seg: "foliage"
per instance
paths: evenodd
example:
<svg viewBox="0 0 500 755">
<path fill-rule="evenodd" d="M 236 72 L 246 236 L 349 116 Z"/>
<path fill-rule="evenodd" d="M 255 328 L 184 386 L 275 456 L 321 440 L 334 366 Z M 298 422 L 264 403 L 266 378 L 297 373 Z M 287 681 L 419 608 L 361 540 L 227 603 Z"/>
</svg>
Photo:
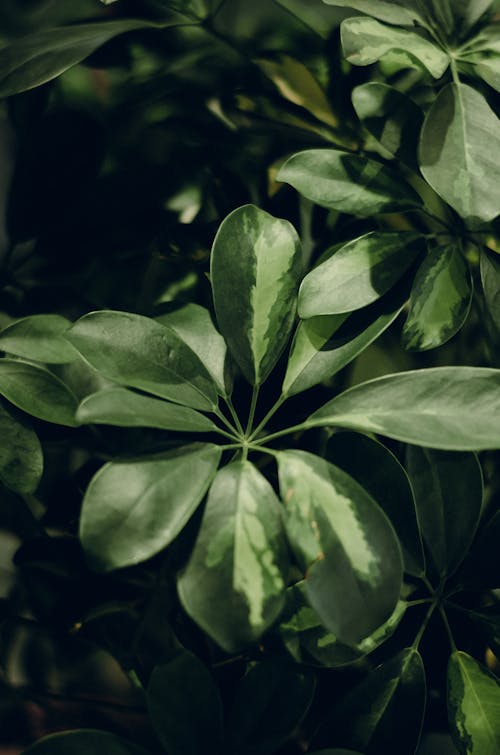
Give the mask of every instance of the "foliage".
<svg viewBox="0 0 500 755">
<path fill-rule="evenodd" d="M 450 732 L 457 752 L 493 755 L 500 749 L 498 542 L 499 533 L 500 363 L 498 187 L 500 36 L 497 4 L 490 1 L 280 0 L 250 14 L 244 3 L 206 0 L 80 0 L 70 11 L 64 2 L 5 6 L 0 64 L 5 133 L 16 139 L 15 158 L 6 174 L 1 258 L 0 459 L 1 526 L 17 567 L 2 593 L 0 646 L 4 681 L 0 719 L 27 714 L 26 700 L 84 703 L 101 678 L 93 715 L 47 720 L 23 741 L 27 753 L 140 753 L 258 755 L 418 752 L 431 751 L 433 733 Z"/>
</svg>

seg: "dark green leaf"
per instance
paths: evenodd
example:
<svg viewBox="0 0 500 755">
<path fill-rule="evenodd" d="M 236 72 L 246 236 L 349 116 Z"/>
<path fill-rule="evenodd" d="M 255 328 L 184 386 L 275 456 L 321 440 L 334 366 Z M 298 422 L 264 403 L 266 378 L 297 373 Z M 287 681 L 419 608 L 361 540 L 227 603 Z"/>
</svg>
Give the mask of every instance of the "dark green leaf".
<svg viewBox="0 0 500 755">
<path fill-rule="evenodd" d="M 146 396 L 141 395 L 125 388 L 116 387 L 99 391 L 90 395 L 79 405 L 76 415 L 77 421 L 82 424 L 106 424 L 125 427 L 147 427 L 186 432 L 209 432 L 215 429 L 214 423 L 207 417 L 193 409 Z"/>
<path fill-rule="evenodd" d="M 159 29 L 179 23 L 179 18 L 172 21 L 156 22 L 138 19 L 125 19 L 103 22 L 82 24 L 40 31 L 16 40 L 0 50 L 0 97 L 6 97 L 36 87 L 53 79 L 84 59 L 112 38 L 124 33 L 140 29 L 155 28 Z"/>
<path fill-rule="evenodd" d="M 347 474 L 321 458 L 303 451 L 288 451 L 279 453 L 278 462 L 281 495 L 286 507 L 285 523 L 290 544 L 302 570 L 306 573 L 306 596 L 325 625 L 339 640 L 348 644 L 355 644 L 376 630 L 393 612 L 399 597 L 402 579 L 402 561 L 400 548 L 392 526 L 383 512 L 363 488 Z"/>
<path fill-rule="evenodd" d="M 152 674 L 147 693 L 149 713 L 152 723 L 160 741 L 168 753 L 175 755 L 201 755 L 209 749 L 215 753 L 222 752 L 223 720 L 222 706 L 217 687 L 205 665 L 194 654 L 182 649 L 168 662 L 156 667 Z"/>
<path fill-rule="evenodd" d="M 167 326 L 177 334 L 197 355 L 213 379 L 221 395 L 227 395 L 230 391 L 230 382 L 225 370 L 227 349 L 225 341 L 215 327 L 209 311 L 197 304 L 191 303 L 175 311 L 155 318 L 159 322 Z"/>
<path fill-rule="evenodd" d="M 388 233 L 370 232 L 349 242 L 306 275 L 300 287 L 298 309 L 300 318 L 308 318 L 322 315 L 339 314 L 356 310 L 374 302 L 389 290 L 402 276 L 421 250 L 421 243 L 418 235 L 411 233 Z"/>
<path fill-rule="evenodd" d="M 448 711 L 451 730 L 460 753 L 464 755 L 497 755 L 500 750 L 500 683 L 489 671 L 465 652 L 455 652 L 451 655 L 448 667 Z"/>
<path fill-rule="evenodd" d="M 33 493 L 39 484 L 43 470 L 43 453 L 38 437 L 25 421 L 17 416 L 4 405 L 0 404 L 0 480 L 5 486 L 18 493 L 23 494 Z"/>
<path fill-rule="evenodd" d="M 395 3 L 391 0 L 323 0 L 326 4 L 341 7 L 352 8 L 360 12 L 387 22 L 391 24 L 413 26 L 414 20 L 422 21 L 421 17 L 418 12 L 414 9 L 412 0 L 405 0 Z"/>
<path fill-rule="evenodd" d="M 394 455 L 379 442 L 359 433 L 347 432 L 339 432 L 331 436 L 327 444 L 325 454 L 326 458 L 352 476 L 377 502 L 392 522 L 401 543 L 406 571 L 416 577 L 425 573 L 425 564 L 413 493 L 410 483 L 405 471 Z"/>
<path fill-rule="evenodd" d="M 325 745 L 333 743 L 359 749 L 366 755 L 394 754 L 401 755 L 414 755 L 419 742 L 426 702 L 426 684 L 424 667 L 419 652 L 408 647 L 396 656 L 373 671 L 340 702 L 317 734 L 314 744 Z"/>
<path fill-rule="evenodd" d="M 302 270 L 300 242 L 295 230 L 288 221 L 278 219 L 252 205 L 245 205 L 232 212 L 221 224 L 213 245 L 211 260 L 211 276 L 215 309 L 219 326 L 235 359 L 248 381 L 257 386 L 264 381 L 276 363 L 288 340 L 295 316 L 297 291 Z"/>
<path fill-rule="evenodd" d="M 368 307 L 351 315 L 327 315 L 310 318 L 299 323 L 292 344 L 282 388 L 283 395 L 294 395 L 332 377 L 352 361 L 390 326 L 402 310 L 405 296 L 398 291 Z"/>
<path fill-rule="evenodd" d="M 304 424 L 304 428 L 328 425 L 344 427 L 382 434 L 408 443 L 447 450 L 479 450 L 500 448 L 500 428 L 497 415 L 500 410 L 500 370 L 470 367 L 438 367 L 394 374 L 368 381 L 352 388 L 330 401 L 311 415 Z"/>
<path fill-rule="evenodd" d="M 275 660 L 269 660 L 252 665 L 241 681 L 237 689 L 228 724 L 231 755 L 272 755 L 289 737 L 298 726 L 306 714 L 313 698 L 315 687 L 315 678 L 311 673 L 292 665 Z"/>
<path fill-rule="evenodd" d="M 406 603 L 400 600 L 392 615 L 376 631 L 353 646 L 342 643 L 324 626 L 315 610 L 309 605 L 306 595 L 306 583 L 302 581 L 287 589 L 285 608 L 281 616 L 277 631 L 286 649 L 296 662 L 333 668 L 345 666 L 358 660 L 373 651 L 394 633 L 406 610 Z"/>
<path fill-rule="evenodd" d="M 352 89 L 352 102 L 357 115 L 365 127 L 380 143 L 388 152 L 412 167 L 416 164 L 418 141 L 420 132 L 424 117 L 421 108 L 408 96 L 394 88 L 378 82 L 369 82 Z"/>
<path fill-rule="evenodd" d="M 164 454 L 135 461 L 112 462 L 103 466 L 91 481 L 84 498 L 80 522 L 80 537 L 87 556 L 95 569 L 107 571 L 138 563 L 151 557 L 169 544 L 183 528 L 201 501 L 216 472 L 221 454 L 220 448 L 212 444 L 193 444 Z"/>
<path fill-rule="evenodd" d="M 484 56 L 474 61 L 476 71 L 483 80 L 498 92 L 500 92 L 500 55 L 494 55 L 490 57 Z"/>
<path fill-rule="evenodd" d="M 78 404 L 77 399 L 62 381 L 46 369 L 26 362 L 8 359 L 0 359 L 0 394 L 13 404 L 24 411 L 40 419 L 57 424 L 73 427 L 77 425 L 75 415 Z"/>
<path fill-rule="evenodd" d="M 283 608 L 287 559 L 286 545 L 283 532 L 281 507 L 270 484 L 250 462 L 234 462 L 220 470 L 211 487 L 197 541 L 186 568 L 179 578 L 178 585 L 181 602 L 188 613 L 226 652 L 234 652 L 249 643 L 255 642 L 275 620 Z"/>
<path fill-rule="evenodd" d="M 482 286 L 487 307 L 489 313 L 493 322 L 498 330 L 500 330 L 500 257 L 483 249 L 480 258 L 480 267 Z"/>
<path fill-rule="evenodd" d="M 51 735 L 42 739 L 27 749 L 23 751 L 23 755 L 101 755 L 105 753 L 109 755 L 147 755 L 146 750 L 111 733 L 89 729 L 83 729 Z"/>
<path fill-rule="evenodd" d="M 407 450 L 407 467 L 415 495 L 419 521 L 423 537 L 440 577 L 449 576 L 454 572 L 467 553 L 476 531 L 481 511 L 483 491 L 483 485 L 481 468 L 475 454 L 438 451 L 410 446 Z"/>
<path fill-rule="evenodd" d="M 473 26 L 481 17 L 493 4 L 493 0 L 469 0 L 465 2 L 462 0 L 449 0 L 452 12 L 459 20 L 462 26 L 462 28 L 467 29 Z"/>
<path fill-rule="evenodd" d="M 500 589 L 500 582 L 499 557 L 498 552 L 500 540 L 500 511 L 498 511 L 482 526 L 460 573 L 460 582 L 467 584 L 477 585 L 483 588 L 487 587 Z"/>
<path fill-rule="evenodd" d="M 425 178 L 438 194 L 446 201 L 467 221 L 490 221 L 500 213 L 500 194 L 497 190 L 495 167 L 495 157 L 500 150 L 500 121 L 481 94 L 468 85 L 452 83 L 447 85 L 440 91 L 425 120 L 420 141 L 420 167 Z"/>
<path fill-rule="evenodd" d="M 382 59 L 401 68 L 416 68 L 427 71 L 435 78 L 440 78 L 449 66 L 450 59 L 447 53 L 435 44 L 419 34 L 405 29 L 403 30 L 388 26 L 371 18 L 361 17 L 346 19 L 341 26 L 341 36 L 343 51 L 346 58 L 351 64 L 363 66 L 371 64 Z"/>
<path fill-rule="evenodd" d="M 63 336 L 64 332 L 71 326 L 71 322 L 62 316 L 55 314 L 36 315 L 19 320 L 4 328 L 0 333 L 0 350 L 32 360 L 48 363 L 67 363 L 78 359 L 78 354 Z"/>
<path fill-rule="evenodd" d="M 284 164 L 278 173 L 277 180 L 288 183 L 304 196 L 321 206 L 362 217 L 370 216 L 376 213 L 401 211 L 418 208 L 422 203 L 418 195 L 391 168 L 376 161 L 363 156 L 332 149 L 310 149 L 292 155 Z"/>
<path fill-rule="evenodd" d="M 417 272 L 411 292 L 408 316 L 403 329 L 403 344 L 406 349 L 421 351 L 438 347 L 447 341 L 459 331 L 468 316 L 472 299 L 472 281 L 468 265 L 458 247 L 453 244 L 432 248 Z"/>
<path fill-rule="evenodd" d="M 77 321 L 67 333 L 67 338 L 90 364 L 107 378 L 122 385 L 134 387 L 164 398 L 199 409 L 212 410 L 218 401 L 213 381 L 198 357 L 186 343 L 171 329 L 146 317 L 125 312 L 102 311 L 88 314 Z"/>
</svg>

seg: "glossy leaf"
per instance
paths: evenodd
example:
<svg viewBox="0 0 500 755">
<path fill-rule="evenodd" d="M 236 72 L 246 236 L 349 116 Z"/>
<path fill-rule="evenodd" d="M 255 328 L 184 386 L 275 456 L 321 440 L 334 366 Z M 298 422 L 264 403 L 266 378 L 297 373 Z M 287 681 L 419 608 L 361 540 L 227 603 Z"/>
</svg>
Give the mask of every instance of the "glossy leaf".
<svg viewBox="0 0 500 755">
<path fill-rule="evenodd" d="M 75 414 L 78 403 L 76 398 L 66 385 L 58 378 L 46 369 L 30 363 L 11 359 L 0 359 L 0 394 L 17 407 L 37 418 L 57 424 L 73 427 L 77 425 Z"/>
<path fill-rule="evenodd" d="M 378 755 L 382 753 L 402 755 L 414 755 L 418 745 L 424 716 L 426 699 L 426 684 L 424 666 L 418 651 L 408 648 L 374 670 L 341 700 L 316 736 L 314 744 L 319 745 L 337 744 L 358 749 L 367 755 Z"/>
<path fill-rule="evenodd" d="M 403 275 L 421 250 L 418 235 L 411 233 L 388 233 L 370 232 L 349 242 L 305 276 L 300 287 L 298 309 L 300 318 L 307 318 L 323 315 L 340 314 L 364 307 L 374 302 L 389 290 Z"/>
<path fill-rule="evenodd" d="M 390 167 L 364 156 L 333 149 L 310 149 L 292 155 L 281 168 L 277 176 L 277 180 L 290 184 L 302 195 L 321 206 L 361 217 L 365 217 L 384 212 L 396 212 L 418 208 L 421 204 L 421 200 L 411 187 L 402 181 Z"/>
<path fill-rule="evenodd" d="M 359 433 L 349 432 L 339 432 L 332 435 L 328 441 L 325 451 L 325 455 L 327 459 L 353 477 L 377 502 L 391 521 L 399 538 L 402 548 L 405 567 L 405 571 L 415 576 L 422 575 L 425 571 L 425 564 L 413 493 L 407 474 L 397 459 L 387 448 L 377 441 Z"/>
<path fill-rule="evenodd" d="M 78 354 L 63 336 L 64 332 L 71 326 L 71 322 L 62 316 L 54 314 L 36 315 L 18 320 L 5 328 L 0 333 L 0 349 L 11 354 L 35 361 L 47 363 L 68 363 L 77 359 Z"/>
<path fill-rule="evenodd" d="M 36 434 L 28 424 L 5 406 L 0 403 L 0 480 L 5 486 L 18 493 L 23 494 L 33 493 L 38 486 L 43 472 L 43 453 L 40 443 Z"/>
<path fill-rule="evenodd" d="M 500 408 L 500 370 L 470 367 L 439 367 L 393 374 L 371 380 L 351 388 L 329 402 L 310 416 L 303 426 L 308 427 L 329 425 L 379 433 L 404 442 L 440 449 L 462 451 L 500 448 L 500 430 L 498 419 Z"/>
<path fill-rule="evenodd" d="M 500 538 L 500 511 L 497 511 L 481 528 L 460 573 L 460 579 L 461 583 L 476 585 L 485 588 L 500 589 L 500 571 L 498 567 L 499 559 L 498 553 Z"/>
<path fill-rule="evenodd" d="M 308 27 L 324 39 L 328 38 L 333 29 L 337 27 L 345 15 L 344 11 L 326 7 L 323 3 L 323 0 L 308 0 L 307 4 L 304 4 L 303 0 L 275 0 L 276 3 L 284 8 Z"/>
<path fill-rule="evenodd" d="M 488 57 L 484 56 L 474 61 L 475 66 L 475 70 L 486 83 L 498 92 L 500 92 L 500 55 L 493 55 L 495 56 Z"/>
<path fill-rule="evenodd" d="M 495 157 L 500 149 L 500 122 L 482 95 L 468 85 L 451 83 L 440 91 L 425 120 L 420 141 L 420 167 L 425 178 L 435 191 L 446 201 L 466 220 L 472 222 L 493 220 L 500 212 L 500 195 L 497 189 L 495 177 Z"/>
<path fill-rule="evenodd" d="M 459 249 L 453 244 L 441 247 L 431 248 L 416 274 L 410 297 L 410 304 L 407 319 L 403 329 L 403 344 L 406 349 L 421 351 L 438 347 L 454 336 L 464 323 L 468 315 L 472 299 L 472 281 L 468 265 Z"/>
<path fill-rule="evenodd" d="M 272 755 L 290 736 L 299 725 L 306 714 L 313 698 L 315 687 L 315 677 L 309 672 L 294 665 L 271 659 L 251 666 L 237 687 L 228 722 L 228 735 L 231 755 Z"/>
<path fill-rule="evenodd" d="M 288 340 L 295 316 L 297 291 L 302 270 L 300 242 L 295 230 L 288 221 L 278 219 L 252 205 L 245 205 L 232 212 L 221 224 L 213 245 L 211 259 L 211 277 L 215 309 L 219 326 L 232 354 L 249 382 L 257 386 L 264 381 L 276 363 Z"/>
<path fill-rule="evenodd" d="M 55 734 L 45 737 L 23 751 L 23 755 L 100 755 L 104 752 L 108 755 L 147 755 L 146 751 L 137 745 L 127 741 L 113 734 L 107 732 L 89 729 L 83 729 Z"/>
<path fill-rule="evenodd" d="M 389 153 L 411 166 L 416 165 L 418 142 L 419 136 L 424 117 L 421 108 L 408 96 L 393 87 L 388 86 L 379 82 L 369 82 L 354 88 L 352 92 L 352 103 L 358 117 L 366 128 Z"/>
<path fill-rule="evenodd" d="M 440 577 L 448 576 L 454 572 L 467 553 L 474 536 L 481 512 L 483 492 L 483 485 L 481 468 L 475 454 L 438 451 L 410 446 L 407 450 L 407 468 L 413 487 L 421 530 L 423 537 Z"/>
<path fill-rule="evenodd" d="M 448 668 L 448 713 L 453 736 L 460 753 L 464 755 L 497 755 L 500 749 L 500 683 L 489 671 L 465 652 L 454 652 L 450 658 Z"/>
<path fill-rule="evenodd" d="M 173 21 L 155 22 L 138 19 L 122 19 L 111 21 L 91 23 L 42 30 L 16 40 L 0 50 L 0 97 L 5 97 L 34 88 L 51 80 L 86 58 L 109 40 L 124 33 L 140 29 L 155 28 L 163 28 L 179 23 L 179 18 Z"/>
<path fill-rule="evenodd" d="M 184 432 L 209 432 L 215 429 L 214 423 L 207 417 L 191 408 L 174 404 L 139 394 L 125 388 L 116 387 L 99 391 L 90 395 L 79 405 L 76 415 L 77 421 L 82 424 L 106 424 L 125 427 L 147 427 Z"/>
<path fill-rule="evenodd" d="M 217 330 L 213 322 L 209 311 L 198 304 L 190 303 L 173 312 L 161 315 L 154 319 L 175 332 L 196 354 L 212 377 L 221 395 L 227 395 L 230 390 L 230 380 L 225 369 L 226 363 L 227 348 L 224 339 Z"/>
<path fill-rule="evenodd" d="M 390 637 L 395 632 L 406 610 L 406 602 L 399 601 L 392 615 L 376 631 L 353 646 L 342 643 L 322 623 L 317 613 L 309 604 L 306 594 L 306 584 L 303 580 L 286 590 L 286 603 L 277 628 L 277 632 L 287 651 L 297 663 L 335 668 L 346 666 L 369 654 Z"/>
<path fill-rule="evenodd" d="M 376 630 L 392 613 L 398 600 L 402 579 L 402 562 L 399 544 L 391 525 L 383 512 L 363 488 L 347 474 L 318 456 L 300 451 L 280 452 L 278 459 L 280 490 L 286 509 L 285 522 L 290 545 L 306 577 L 305 589 L 308 600 L 328 629 L 341 641 L 347 644 L 355 644 Z"/>
<path fill-rule="evenodd" d="M 161 455 L 147 457 L 137 461 L 118 461 L 105 464 L 92 479 L 84 497 L 80 522 L 80 538 L 88 559 L 93 567 L 101 571 L 107 571 L 139 563 L 151 557 L 169 544 L 179 533 L 197 508 L 216 473 L 221 454 L 220 448 L 212 444 L 192 444 Z"/>
<path fill-rule="evenodd" d="M 368 307 L 350 315 L 327 315 L 315 317 L 300 321 L 293 340 L 282 389 L 284 395 L 294 395 L 332 377 L 358 356 L 392 324 L 402 310 L 405 297 L 398 291 Z"/>
<path fill-rule="evenodd" d="M 358 11 L 391 24 L 407 26 L 413 26 L 414 20 L 422 20 L 419 14 L 415 9 L 412 0 L 403 0 L 397 3 L 392 2 L 392 0 L 323 0 L 326 4 L 341 7 L 353 8 Z"/>
<path fill-rule="evenodd" d="M 152 673 L 147 692 L 148 708 L 152 724 L 161 743 L 167 752 L 177 755 L 200 755 L 206 750 L 208 743 L 213 752 L 222 751 L 223 721 L 222 705 L 217 688 L 206 666 L 193 654 L 185 650 L 180 650 L 167 662 L 157 666 Z"/>
<path fill-rule="evenodd" d="M 283 608 L 287 560 L 287 555 L 283 529 L 281 507 L 270 484 L 250 462 L 233 462 L 220 470 L 211 487 L 196 544 L 186 567 L 179 577 L 178 586 L 181 601 L 188 614 L 227 652 L 234 652 L 249 643 L 255 642 L 276 619 Z"/>
<path fill-rule="evenodd" d="M 488 311 L 496 328 L 500 330 L 500 257 L 492 253 L 482 250 L 480 257 L 480 267 L 482 287 Z"/>
<path fill-rule="evenodd" d="M 344 55 L 351 64 L 363 66 L 374 63 L 382 59 L 402 68 L 416 68 L 426 70 L 436 79 L 441 77 L 449 66 L 450 58 L 441 48 L 421 35 L 407 29 L 398 29 L 379 22 L 372 18 L 356 17 L 344 20 L 341 26 L 341 38 Z"/>
<path fill-rule="evenodd" d="M 213 381 L 198 357 L 186 343 L 171 329 L 146 317 L 126 312 L 102 311 L 88 314 L 78 320 L 67 333 L 67 338 L 90 364 L 107 378 L 119 384 L 140 389 L 158 396 L 199 409 L 212 410 L 218 401 Z"/>
</svg>

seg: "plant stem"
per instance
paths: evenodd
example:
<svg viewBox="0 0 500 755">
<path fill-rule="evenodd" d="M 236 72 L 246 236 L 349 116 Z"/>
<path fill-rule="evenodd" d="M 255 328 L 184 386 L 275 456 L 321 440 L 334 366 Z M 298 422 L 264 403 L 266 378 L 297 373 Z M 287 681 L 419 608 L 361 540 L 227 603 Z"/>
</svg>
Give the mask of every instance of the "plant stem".
<svg viewBox="0 0 500 755">
<path fill-rule="evenodd" d="M 294 426 L 292 426 L 255 440 L 254 442 L 257 446 L 263 444 L 280 437 L 297 432 L 309 429 L 309 427 L 306 423 L 302 423 Z"/>
<path fill-rule="evenodd" d="M 270 409 L 265 416 L 253 431 L 248 440 L 253 440 L 260 431 L 274 415 L 286 400 L 286 396 L 282 394 L 275 403 Z"/>
<path fill-rule="evenodd" d="M 450 235 L 455 235 L 454 229 L 444 220 L 429 209 L 425 207 L 423 207 L 419 210 L 428 217 L 439 223 L 449 231 Z"/>
<path fill-rule="evenodd" d="M 457 649 L 454 639 L 449 622 L 447 617 L 446 612 L 442 605 L 439 606 L 439 611 L 445 627 L 448 637 L 452 651 L 456 653 Z"/>
<path fill-rule="evenodd" d="M 410 601 L 407 602 L 407 607 L 410 607 L 424 604 L 428 604 L 434 602 L 434 598 L 421 598 L 423 599 L 418 599 Z"/>
<path fill-rule="evenodd" d="M 235 433 L 229 432 L 226 431 L 221 428 L 217 427 L 215 427 L 213 431 L 220 435 L 221 435 L 234 441 L 238 441 L 238 446 L 242 444 L 240 442 L 240 438 Z"/>
<path fill-rule="evenodd" d="M 251 402 L 250 407 L 247 424 L 245 432 L 245 436 L 249 437 L 250 434 L 253 428 L 253 424 L 254 420 L 256 407 L 260 388 L 260 385 L 255 385 L 253 388 Z"/>
<path fill-rule="evenodd" d="M 414 640 L 411 647 L 416 650 L 418 649 L 419 645 L 427 627 L 431 617 L 437 605 L 437 601 L 433 601 L 428 610 L 425 616 L 421 626 Z"/>
<path fill-rule="evenodd" d="M 450 55 L 450 65 L 453 81 L 457 86 L 461 83 L 460 80 L 456 61 L 455 57 L 452 55 Z"/>
<path fill-rule="evenodd" d="M 237 430 L 242 436 L 244 434 L 243 427 L 229 395 L 225 400 L 226 404 L 233 419 Z"/>
<path fill-rule="evenodd" d="M 237 430 L 230 422 L 221 411 L 218 406 L 214 411 L 214 413 L 218 418 L 226 427 L 228 430 L 234 434 L 236 434 Z"/>
</svg>

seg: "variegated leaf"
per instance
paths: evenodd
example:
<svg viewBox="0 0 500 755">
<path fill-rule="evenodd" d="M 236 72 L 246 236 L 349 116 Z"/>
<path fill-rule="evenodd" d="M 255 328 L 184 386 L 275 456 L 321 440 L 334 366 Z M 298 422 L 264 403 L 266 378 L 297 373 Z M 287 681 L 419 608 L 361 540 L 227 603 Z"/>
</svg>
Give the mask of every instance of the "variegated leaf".
<svg viewBox="0 0 500 755">
<path fill-rule="evenodd" d="M 188 614 L 226 651 L 233 652 L 250 643 L 255 642 L 276 619 L 283 608 L 287 562 L 287 554 L 283 528 L 281 507 L 270 484 L 251 463 L 242 461 L 230 464 L 219 471 L 211 487 L 196 544 L 186 567 L 179 577 L 178 586 L 181 601 Z"/>
<path fill-rule="evenodd" d="M 218 324 L 233 356 L 249 382 L 257 386 L 264 381 L 276 363 L 288 340 L 296 312 L 297 292 L 302 269 L 300 242 L 296 232 L 288 221 L 278 219 L 252 205 L 246 205 L 232 212 L 221 224 L 213 245 L 211 260 L 211 276 L 214 302 Z"/>
<path fill-rule="evenodd" d="M 392 24 L 407 26 L 413 26 L 414 21 L 424 22 L 422 18 L 416 9 L 413 0 L 400 0 L 396 4 L 391 0 L 322 0 L 328 5 L 351 8 L 356 10 L 362 13 Z"/>
</svg>

